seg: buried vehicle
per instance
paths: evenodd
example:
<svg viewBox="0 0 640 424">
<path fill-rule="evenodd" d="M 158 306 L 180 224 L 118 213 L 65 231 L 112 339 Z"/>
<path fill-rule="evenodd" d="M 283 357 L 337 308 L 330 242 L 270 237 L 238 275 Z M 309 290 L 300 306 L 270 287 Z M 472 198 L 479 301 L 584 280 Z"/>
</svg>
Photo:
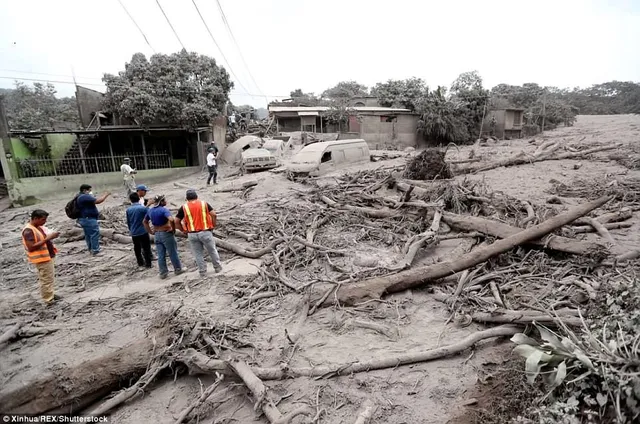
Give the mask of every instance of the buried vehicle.
<svg viewBox="0 0 640 424">
<path fill-rule="evenodd" d="M 251 148 L 242 152 L 241 172 L 244 173 L 272 169 L 278 166 L 276 158 L 269 150 L 262 148 Z"/>
<path fill-rule="evenodd" d="M 362 139 L 355 139 L 351 140 L 342 140 L 322 142 L 317 142 L 306 146 L 295 155 L 287 166 L 288 176 L 290 177 L 318 176 L 332 171 L 358 163 L 367 162 L 371 161 L 368 144 Z"/>
</svg>

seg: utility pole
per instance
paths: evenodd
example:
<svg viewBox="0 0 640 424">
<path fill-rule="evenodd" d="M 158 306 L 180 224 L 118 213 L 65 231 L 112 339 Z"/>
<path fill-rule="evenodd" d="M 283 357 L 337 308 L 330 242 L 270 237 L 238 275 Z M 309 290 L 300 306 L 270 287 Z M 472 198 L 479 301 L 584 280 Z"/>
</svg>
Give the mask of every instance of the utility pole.
<svg viewBox="0 0 640 424">
<path fill-rule="evenodd" d="M 542 116 L 542 122 L 541 133 L 544 134 L 545 123 L 546 107 L 546 89 L 545 92 L 543 95 L 543 99 Z"/>
<path fill-rule="evenodd" d="M 482 138 L 482 130 L 484 122 L 486 111 L 487 107 L 488 97 L 485 100 L 482 117 L 482 119 L 480 123 L 480 126 L 478 139 Z"/>
</svg>

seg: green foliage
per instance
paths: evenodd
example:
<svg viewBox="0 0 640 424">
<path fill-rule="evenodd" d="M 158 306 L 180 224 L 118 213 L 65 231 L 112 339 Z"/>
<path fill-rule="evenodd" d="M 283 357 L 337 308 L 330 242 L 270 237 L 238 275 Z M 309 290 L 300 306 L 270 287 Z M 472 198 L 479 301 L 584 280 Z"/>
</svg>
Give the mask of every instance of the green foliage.
<svg viewBox="0 0 640 424">
<path fill-rule="evenodd" d="M 116 112 L 120 115 L 135 120 L 142 125 L 147 125 L 155 122 L 181 125 L 187 128 L 191 128 L 207 124 L 222 111 L 233 85 L 227 72 L 223 67 L 217 65 L 215 59 L 183 50 L 172 55 L 154 54 L 149 60 L 141 53 L 134 54 L 131 60 L 118 75 L 105 74 L 103 80 L 107 87 L 104 102 L 107 111 Z"/>
<path fill-rule="evenodd" d="M 33 83 L 33 87 L 20 82 L 15 82 L 15 89 L 5 91 L 5 103 L 9 127 L 14 130 L 25 129 L 43 129 L 52 128 L 57 121 L 78 123 L 78 115 L 75 97 L 55 98 L 56 90 L 52 84 Z"/>
<path fill-rule="evenodd" d="M 378 83 L 371 89 L 371 95 L 376 96 L 381 106 L 386 107 L 397 107 L 406 108 L 412 111 L 416 110 L 418 105 L 421 101 L 429 92 L 428 87 L 422 79 L 416 77 L 403 80 L 389 80 L 384 83 Z"/>
<path fill-rule="evenodd" d="M 561 335 L 553 333 L 543 327 L 536 325 L 543 341 L 539 342 L 522 334 L 515 335 L 511 340 L 518 345 L 514 351 L 527 358 L 525 366 L 529 381 L 534 381 L 540 374 L 550 387 L 549 401 L 527 412 L 527 417 L 522 417 L 516 422 L 529 424 L 538 423 L 596 423 L 607 422 L 628 423 L 637 422 L 640 417 L 640 289 L 635 280 L 628 284 L 623 283 L 616 288 L 606 286 L 596 304 L 591 326 L 583 328 L 578 334 L 562 325 Z"/>
<path fill-rule="evenodd" d="M 580 114 L 623 114 L 640 113 L 640 84 L 634 82 L 613 81 L 591 86 L 585 89 L 575 88 L 571 91 L 565 90 L 561 93 L 563 98 L 570 104 L 578 109 Z"/>
<path fill-rule="evenodd" d="M 367 87 L 352 80 L 353 81 L 346 81 L 340 82 L 335 86 L 326 90 L 322 93 L 322 97 L 334 100 L 348 100 L 354 97 L 364 96 L 368 95 L 368 89 Z"/>
</svg>

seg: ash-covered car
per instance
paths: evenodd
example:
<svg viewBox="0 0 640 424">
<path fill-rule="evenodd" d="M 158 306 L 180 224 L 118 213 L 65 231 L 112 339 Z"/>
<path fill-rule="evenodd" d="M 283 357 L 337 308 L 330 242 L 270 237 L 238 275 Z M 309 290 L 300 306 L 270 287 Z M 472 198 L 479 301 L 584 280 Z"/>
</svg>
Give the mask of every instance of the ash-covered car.
<svg viewBox="0 0 640 424">
<path fill-rule="evenodd" d="M 262 148 L 251 148 L 242 152 L 241 172 L 246 173 L 272 169 L 278 166 L 276 158 L 269 150 Z"/>
</svg>

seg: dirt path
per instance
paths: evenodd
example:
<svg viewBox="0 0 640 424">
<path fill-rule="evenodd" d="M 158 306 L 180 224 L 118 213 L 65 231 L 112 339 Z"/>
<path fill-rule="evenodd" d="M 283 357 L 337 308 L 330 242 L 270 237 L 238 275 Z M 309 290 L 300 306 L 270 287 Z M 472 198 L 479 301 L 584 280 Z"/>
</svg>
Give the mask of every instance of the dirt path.
<svg viewBox="0 0 640 424">
<path fill-rule="evenodd" d="M 242 338 L 252 345 L 227 352 L 257 366 L 276 366 L 286 361 L 292 367 L 344 363 L 397 353 L 419 351 L 455 342 L 482 327 L 473 324 L 462 326 L 425 290 L 405 292 L 352 308 L 325 308 L 308 317 L 293 350 L 285 337 L 285 328 L 290 328 L 303 300 L 301 294 L 285 293 L 245 305 L 247 286 L 259 277 L 259 269 L 268 256 L 258 259 L 240 258 L 220 248 L 224 271 L 206 281 L 199 280 L 192 257 L 184 240 L 179 241 L 180 256 L 191 272 L 164 280 L 157 279 L 156 270 L 142 271 L 136 267 L 132 247 L 103 239 L 106 256 L 97 259 L 86 254 L 83 240 L 71 241 L 59 245 L 61 252 L 57 261 L 58 293 L 65 297 L 63 305 L 45 310 L 39 303 L 35 276 L 25 262 L 19 236 L 26 210 L 14 209 L 0 213 L 1 266 L 0 329 L 6 329 L 18 319 L 63 327 L 53 334 L 20 340 L 2 349 L 0 387 L 7 392 L 39 376 L 97 357 L 145 337 L 145 330 L 156 312 L 182 304 L 182 311 L 193 316 L 222 322 L 244 318 L 251 319 L 251 325 L 242 331 Z M 300 378 L 267 383 L 284 414 L 304 405 L 320 412 L 322 423 L 352 423 L 357 409 L 368 398 L 378 406 L 372 423 L 443 423 L 461 412 L 483 364 L 501 362 L 503 353 L 492 340 L 477 349 L 448 359 L 328 379 Z M 229 170 L 222 169 L 221 187 L 236 186 L 254 179 L 259 185 L 249 193 L 216 193 L 199 173 L 178 182 L 194 188 L 219 211 L 222 230 L 242 228 L 242 223 L 268 219 L 276 205 L 299 202 L 303 209 L 308 186 L 286 180 L 282 174 L 264 173 L 224 179 Z M 640 177 L 640 171 L 629 170 L 601 153 L 592 161 L 563 160 L 499 169 L 458 178 L 484 181 L 492 190 L 543 204 L 556 180 L 570 185 L 575 179 L 606 178 L 613 176 Z M 166 378 L 155 384 L 145 396 L 114 411 L 111 423 L 172 422 L 214 379 L 184 376 L 176 379 Z M 576 126 L 548 132 L 541 139 L 573 144 L 640 143 L 640 116 L 613 116 L 609 117 L 580 117 Z M 368 267 L 353 264 L 371 257 L 375 264 L 392 263 L 402 256 L 399 251 L 364 239 L 359 228 L 350 232 L 324 236 L 320 243 L 331 240 L 353 247 L 341 265 L 351 272 L 362 272 Z M 257 421 L 252 403 L 239 385 L 222 396 L 210 398 L 208 422 L 221 423 Z M 536 149 L 526 140 L 502 141 L 475 148 L 478 156 L 496 159 Z M 66 198 L 39 205 L 51 213 L 49 228 L 64 231 L 73 227 L 62 211 Z M 181 205 L 185 189 L 170 182 L 151 187 L 151 195 L 163 193 L 174 208 Z M 629 229 L 610 231 L 624 249 L 640 248 L 638 221 Z M 352 319 L 371 321 L 388 327 L 392 336 L 345 324 Z M 416 263 L 427 263 L 446 254 L 457 244 L 443 242 L 438 248 L 427 251 Z M 123 217 L 122 197 L 113 197 L 100 208 L 111 218 Z M 325 265 L 314 262 L 292 277 L 296 284 L 303 284 Z M 406 161 L 402 158 L 359 166 L 349 172 L 401 165 Z M 465 159 L 474 146 L 468 146 L 449 152 L 448 159 Z M 228 238 L 235 243 L 247 246 L 246 239 Z M 104 224 L 122 230 L 125 222 Z M 335 174 L 318 183 L 331 183 Z M 567 204 L 578 203 L 578 199 L 566 198 Z M 263 415 L 257 422 L 268 422 Z"/>
</svg>

